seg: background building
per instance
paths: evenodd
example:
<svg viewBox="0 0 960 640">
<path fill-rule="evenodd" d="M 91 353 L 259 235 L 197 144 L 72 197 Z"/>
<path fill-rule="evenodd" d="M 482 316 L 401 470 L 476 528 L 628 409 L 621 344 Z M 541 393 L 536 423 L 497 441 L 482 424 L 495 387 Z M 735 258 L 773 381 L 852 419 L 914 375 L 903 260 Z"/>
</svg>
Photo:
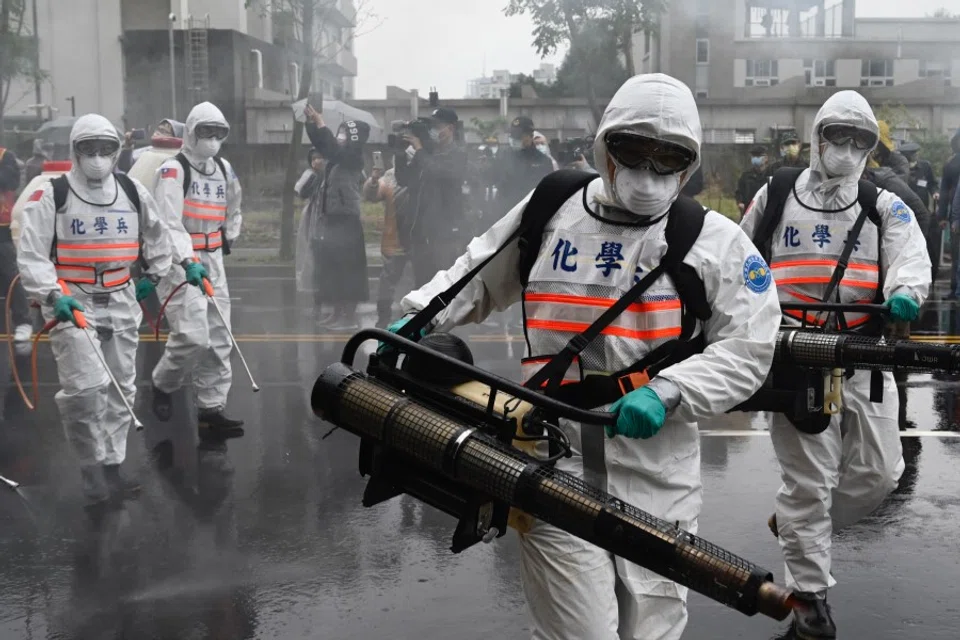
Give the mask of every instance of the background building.
<svg viewBox="0 0 960 640">
<path fill-rule="evenodd" d="M 238 133 L 243 133 L 247 99 L 288 98 L 299 90 L 300 70 L 292 51 L 298 46 L 298 32 L 294 21 L 280 10 L 266 11 L 267 2 L 253 2 L 248 8 L 244 0 L 29 0 L 37 5 L 36 32 L 39 36 L 40 66 L 46 75 L 39 88 L 43 117 L 71 114 L 71 97 L 77 115 L 96 111 L 123 128 L 153 126 L 159 119 L 171 116 L 170 29 L 172 24 L 177 103 L 175 116 L 183 120 L 192 105 L 205 99 L 218 103 Z M 316 62 L 311 91 L 342 100 L 353 98 L 357 63 L 353 50 L 353 31 L 356 13 L 352 0 L 339 0 L 318 24 L 320 54 Z M 6 109 L 7 127 L 19 120 L 27 123 L 36 119 L 37 90 L 32 82 L 18 82 L 11 90 Z"/>
<path fill-rule="evenodd" d="M 468 81 L 466 99 L 499 99 L 501 90 L 508 91 L 513 83 L 519 81 L 520 74 L 511 74 L 509 70 L 494 70 L 491 76 L 485 76 Z M 537 83 L 548 85 L 553 84 L 557 76 L 555 64 L 543 63 L 539 68 L 534 70 L 530 75 Z"/>
<path fill-rule="evenodd" d="M 746 144 L 771 137 L 778 129 L 795 127 L 807 135 L 818 106 L 833 92 L 847 88 L 860 90 L 876 109 L 885 103 L 904 103 L 921 122 L 921 128 L 942 133 L 960 127 L 960 115 L 955 108 L 960 99 L 960 20 L 936 18 L 902 19 L 855 18 L 856 0 L 671 0 L 661 23 L 661 37 L 638 33 L 633 46 L 637 71 L 663 71 L 685 82 L 694 92 L 701 107 L 706 142 L 740 142 Z"/>
</svg>

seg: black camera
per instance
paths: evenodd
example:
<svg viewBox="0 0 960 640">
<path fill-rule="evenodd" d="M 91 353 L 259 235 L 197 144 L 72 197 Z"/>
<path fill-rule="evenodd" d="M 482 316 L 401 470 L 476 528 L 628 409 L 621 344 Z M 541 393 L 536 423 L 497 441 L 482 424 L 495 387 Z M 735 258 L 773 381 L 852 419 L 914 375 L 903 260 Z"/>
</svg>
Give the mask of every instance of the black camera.
<svg viewBox="0 0 960 640">
<path fill-rule="evenodd" d="M 428 119 L 424 118 L 418 118 L 412 121 L 396 121 L 392 122 L 392 133 L 388 135 L 388 145 L 392 148 L 399 150 L 405 150 L 409 144 L 404 138 L 404 136 L 411 135 L 417 137 L 425 149 L 431 145 L 430 130 L 430 123 Z"/>
<path fill-rule="evenodd" d="M 588 138 L 572 138 L 559 143 L 556 152 L 557 162 L 562 166 L 566 166 L 580 160 L 582 158 L 587 159 L 588 154 L 592 152 L 592 141 L 588 142 Z"/>
</svg>

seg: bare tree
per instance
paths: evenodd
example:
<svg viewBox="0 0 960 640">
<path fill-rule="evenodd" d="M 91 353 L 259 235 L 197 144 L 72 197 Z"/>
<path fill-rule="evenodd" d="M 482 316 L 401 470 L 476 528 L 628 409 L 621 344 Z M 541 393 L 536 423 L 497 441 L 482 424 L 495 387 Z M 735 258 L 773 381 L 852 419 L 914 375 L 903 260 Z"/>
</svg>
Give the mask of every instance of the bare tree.
<svg viewBox="0 0 960 640">
<path fill-rule="evenodd" d="M 368 0 L 355 0 L 354 5 L 356 11 L 352 35 L 335 38 L 328 37 L 328 28 L 340 24 L 333 18 L 342 12 L 343 3 L 339 0 L 246 0 L 246 5 L 257 7 L 264 13 L 270 13 L 275 21 L 286 27 L 291 38 L 291 52 L 299 61 L 300 69 L 299 90 L 294 100 L 306 99 L 311 93 L 313 77 L 317 62 L 333 59 L 349 46 L 355 38 L 363 34 L 356 31 L 373 19 Z M 298 174 L 298 165 L 301 155 L 304 124 L 294 119 L 291 138 L 286 160 L 282 202 L 280 234 L 280 258 L 292 259 L 294 251 L 294 187 Z"/>
<path fill-rule="evenodd" d="M 611 31 L 630 76 L 635 73 L 632 57 L 632 34 L 644 31 L 656 31 L 659 15 L 665 7 L 667 0 L 571 0 L 510 0 L 504 11 L 507 16 L 528 14 L 534 22 L 533 44 L 539 54 L 545 56 L 555 52 L 562 44 L 587 52 L 594 43 L 588 35 L 596 29 L 585 28 L 592 24 Z M 595 85 L 588 73 L 584 78 L 587 99 L 595 121 L 599 123 L 602 112 L 597 100 Z"/>
</svg>

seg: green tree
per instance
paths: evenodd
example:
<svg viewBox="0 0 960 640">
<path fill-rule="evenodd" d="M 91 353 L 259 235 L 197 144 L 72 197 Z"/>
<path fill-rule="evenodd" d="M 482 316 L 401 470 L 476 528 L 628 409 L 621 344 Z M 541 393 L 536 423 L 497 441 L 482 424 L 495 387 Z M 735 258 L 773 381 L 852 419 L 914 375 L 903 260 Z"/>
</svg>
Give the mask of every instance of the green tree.
<svg viewBox="0 0 960 640">
<path fill-rule="evenodd" d="M 271 14 L 275 25 L 286 31 L 286 38 L 281 38 L 300 64 L 299 92 L 293 100 L 302 100 L 310 96 L 316 62 L 332 59 L 349 46 L 359 34 L 355 32 L 349 37 L 329 38 L 326 27 L 340 24 L 335 19 L 335 15 L 341 13 L 341 3 L 337 0 L 245 0 L 245 6 L 259 8 L 262 12 Z M 292 115 L 292 134 L 287 154 L 282 201 L 280 233 L 280 258 L 293 259 L 294 247 L 294 188 L 299 172 L 299 163 L 302 157 L 302 143 L 304 124 L 294 119 Z M 355 29 L 370 19 L 367 0 L 357 0 L 356 5 Z"/>
<path fill-rule="evenodd" d="M 945 7 L 941 7 L 937 9 L 931 14 L 928 14 L 929 17 L 937 18 L 956 19 L 960 18 L 960 13 L 955 13 L 951 11 Z"/>
<path fill-rule="evenodd" d="M 473 131 L 477 133 L 482 139 L 492 136 L 496 136 L 505 130 L 507 124 L 507 120 L 503 118 L 497 118 L 489 120 L 483 120 L 477 117 L 472 117 L 471 122 Z"/>
<path fill-rule="evenodd" d="M 632 35 L 638 32 L 657 29 L 658 17 L 666 4 L 666 0 L 645 0 L 641 2 L 634 0 L 510 0 L 504 11 L 507 16 L 528 14 L 534 22 L 533 45 L 541 56 L 548 56 L 562 46 L 579 49 L 584 56 L 592 59 L 591 53 L 597 45 L 595 40 L 591 40 L 590 32 L 595 25 L 613 34 L 615 56 L 606 60 L 608 64 L 618 57 L 623 57 L 628 75 L 632 70 Z M 580 79 L 595 121 L 599 123 L 602 113 L 597 97 L 599 92 L 591 73 L 585 73 Z"/>
<path fill-rule="evenodd" d="M 0 0 L 0 137 L 3 133 L 5 110 L 14 86 L 18 80 L 31 79 L 35 82 L 42 80 L 44 74 L 39 67 L 35 42 L 26 18 L 27 5 L 25 0 Z"/>
</svg>

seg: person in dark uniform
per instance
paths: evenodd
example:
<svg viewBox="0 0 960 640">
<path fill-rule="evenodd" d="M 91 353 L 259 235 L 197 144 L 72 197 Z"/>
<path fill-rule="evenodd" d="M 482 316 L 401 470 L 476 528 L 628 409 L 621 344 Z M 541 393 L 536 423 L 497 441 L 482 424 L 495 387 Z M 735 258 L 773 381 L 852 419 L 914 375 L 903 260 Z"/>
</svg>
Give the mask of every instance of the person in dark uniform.
<svg viewBox="0 0 960 640">
<path fill-rule="evenodd" d="M 920 199 L 928 210 L 935 212 L 935 208 L 939 197 L 938 188 L 932 165 L 926 160 L 918 158 L 919 144 L 912 142 L 908 142 L 900 146 L 899 151 L 906 159 L 910 168 L 907 180 L 908 186 Z M 946 220 L 940 221 L 936 215 L 932 215 L 928 224 L 924 230 L 932 266 L 932 284 L 936 281 L 937 273 L 941 257 L 942 233 L 947 224 Z M 931 201 L 935 207 L 931 210 Z"/>
<path fill-rule="evenodd" d="M 801 157 L 801 144 L 798 135 L 794 132 L 788 132 L 781 135 L 779 148 L 782 159 L 770 165 L 766 176 L 771 177 L 779 169 L 783 167 L 789 167 L 806 168 L 809 164 Z"/>
<path fill-rule="evenodd" d="M 751 166 L 740 175 L 735 195 L 741 217 L 756 193 L 767 181 L 766 171 L 768 159 L 766 148 L 760 144 L 751 148 Z"/>
<path fill-rule="evenodd" d="M 530 117 L 520 116 L 512 120 L 510 134 L 510 149 L 500 151 L 496 169 L 497 198 L 499 202 L 501 215 L 510 210 L 535 188 L 542 178 L 554 170 L 553 160 L 537 149 L 534 140 L 535 127 Z"/>
</svg>

